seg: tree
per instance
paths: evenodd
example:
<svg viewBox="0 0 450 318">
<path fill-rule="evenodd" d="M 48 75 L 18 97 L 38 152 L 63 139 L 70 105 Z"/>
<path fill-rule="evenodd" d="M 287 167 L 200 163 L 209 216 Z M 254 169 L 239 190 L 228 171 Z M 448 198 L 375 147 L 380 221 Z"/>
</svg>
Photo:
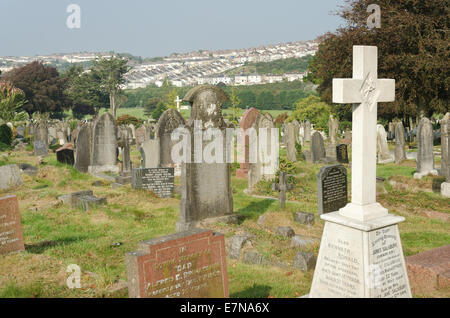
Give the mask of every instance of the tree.
<svg viewBox="0 0 450 318">
<path fill-rule="evenodd" d="M 0 82 L 0 118 L 7 122 L 12 121 L 15 117 L 17 115 L 17 111 L 24 105 L 26 101 L 25 99 L 25 95 L 23 91 L 19 89 L 14 87 L 11 83 L 7 82 Z"/>
<path fill-rule="evenodd" d="M 327 132 L 328 130 L 328 123 L 329 117 L 331 113 L 331 109 L 329 105 L 321 101 L 320 97 L 311 95 L 295 103 L 296 108 L 289 119 L 296 119 L 300 121 L 308 120 L 313 123 L 314 123 L 316 128 L 320 128 Z"/>
<path fill-rule="evenodd" d="M 3 78 L 7 81 L 11 82 L 13 86 L 22 90 L 25 93 L 26 103 L 21 107 L 31 115 L 33 112 L 48 113 L 60 112 L 67 107 L 67 98 L 64 92 L 66 85 L 66 79 L 59 76 L 59 74 L 55 67 L 46 66 L 41 62 L 35 61 L 20 68 L 16 68 L 6 74 Z"/>
<path fill-rule="evenodd" d="M 156 107 L 161 100 L 160 99 L 155 97 L 152 97 L 148 99 L 144 106 L 144 115 L 147 116 L 151 116 L 152 112 L 156 109 Z"/>
<path fill-rule="evenodd" d="M 82 66 L 73 66 L 63 75 L 67 80 L 67 87 L 65 91 L 66 94 L 72 102 L 72 112 L 74 117 L 80 119 L 87 115 L 95 115 L 99 109 L 109 107 L 109 98 L 108 93 L 102 86 L 100 77 L 95 73 L 89 70 L 85 72 Z"/>
<path fill-rule="evenodd" d="M 152 118 L 158 121 L 160 117 L 167 108 L 165 104 L 164 103 L 160 101 L 157 105 L 156 109 L 152 112 Z"/>
<path fill-rule="evenodd" d="M 93 63 L 92 71 L 94 75 L 100 78 L 100 83 L 101 87 L 107 91 L 109 95 L 111 113 L 115 119 L 118 106 L 117 99 L 121 91 L 121 85 L 125 83 L 125 74 L 131 70 L 131 67 L 127 66 L 128 59 L 119 56 L 113 55 L 109 58 L 102 58 L 96 59 Z"/>
<path fill-rule="evenodd" d="M 381 28 L 367 29 L 367 19 L 369 15 L 366 10 L 373 0 L 346 0 L 349 6 L 340 10 L 339 15 L 347 21 L 347 25 L 343 28 L 338 29 L 335 34 L 330 33 L 323 36 L 317 52 L 310 66 L 310 72 L 308 79 L 319 85 L 318 89 L 322 98 L 326 102 L 331 103 L 332 78 L 350 78 L 352 74 L 352 45 L 374 45 L 378 47 L 379 54 L 378 69 L 379 78 L 391 78 L 396 79 L 396 101 L 392 103 L 379 103 L 379 115 L 391 119 L 397 116 L 416 116 L 422 111 L 429 116 L 434 112 L 439 113 L 444 113 L 449 110 L 449 98 L 448 94 L 450 83 L 449 58 L 450 53 L 448 49 L 449 37 L 449 22 L 450 8 L 448 1 L 436 0 L 379 0 L 377 4 L 381 6 L 382 24 Z M 347 105 L 337 106 L 341 112 L 346 114 L 346 119 L 351 121 L 351 108 Z"/>
<path fill-rule="evenodd" d="M 166 103 L 166 107 L 169 109 L 173 109 L 177 110 L 177 103 L 174 101 L 177 99 L 178 95 L 176 89 L 171 89 L 168 94 L 166 98 L 167 102 Z"/>
<path fill-rule="evenodd" d="M 239 123 L 239 119 L 241 111 L 239 107 L 238 107 L 241 103 L 242 102 L 241 100 L 236 93 L 235 87 L 232 87 L 230 95 L 230 99 L 231 107 L 229 107 L 229 109 L 231 112 L 231 121 L 237 124 Z"/>
</svg>

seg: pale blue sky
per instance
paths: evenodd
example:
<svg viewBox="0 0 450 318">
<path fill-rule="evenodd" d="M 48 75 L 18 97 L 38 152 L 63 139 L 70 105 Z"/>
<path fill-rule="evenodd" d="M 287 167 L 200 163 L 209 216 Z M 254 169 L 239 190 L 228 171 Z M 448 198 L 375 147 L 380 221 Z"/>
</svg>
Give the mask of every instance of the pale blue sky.
<svg viewBox="0 0 450 318">
<path fill-rule="evenodd" d="M 174 52 L 187 52 L 202 49 L 233 49 L 300 40 L 310 40 L 329 31 L 334 31 L 343 21 L 330 13 L 343 4 L 344 0 L 190 0 L 6 0 L 0 0 L 0 56 L 17 55 L 30 55 L 87 51 L 105 51 L 126 52 L 144 57 L 164 56 Z M 66 11 L 68 4 L 78 4 L 81 8 L 81 29 L 67 29 L 66 20 L 69 15 Z"/>
</svg>

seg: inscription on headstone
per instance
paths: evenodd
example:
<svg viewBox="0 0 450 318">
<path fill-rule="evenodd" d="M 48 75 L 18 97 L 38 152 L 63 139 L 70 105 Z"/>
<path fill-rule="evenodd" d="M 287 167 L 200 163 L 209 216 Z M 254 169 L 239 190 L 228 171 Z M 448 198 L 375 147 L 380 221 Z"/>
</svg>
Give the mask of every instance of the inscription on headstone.
<svg viewBox="0 0 450 318">
<path fill-rule="evenodd" d="M 165 297 L 176 298 L 229 298 L 225 252 L 224 235 L 203 229 L 195 229 L 141 242 L 138 245 L 138 250 L 127 254 L 126 258 L 128 278 L 129 298 L 161 298 Z"/>
<path fill-rule="evenodd" d="M 345 167 L 341 165 L 332 165 L 334 166 L 322 167 L 318 175 L 318 211 L 319 215 L 326 213 L 338 211 L 339 209 L 344 207 L 348 203 L 347 184 L 347 171 Z"/>
<path fill-rule="evenodd" d="M 145 189 L 150 190 L 155 193 L 158 197 L 162 198 L 173 197 L 174 189 L 174 168 L 138 168 L 132 170 L 132 187 L 136 189 Z"/>
<path fill-rule="evenodd" d="M 24 245 L 23 235 L 20 216 L 19 210 L 18 201 L 16 196 L 7 196 L 0 199 L 0 255 L 25 250 Z"/>
</svg>

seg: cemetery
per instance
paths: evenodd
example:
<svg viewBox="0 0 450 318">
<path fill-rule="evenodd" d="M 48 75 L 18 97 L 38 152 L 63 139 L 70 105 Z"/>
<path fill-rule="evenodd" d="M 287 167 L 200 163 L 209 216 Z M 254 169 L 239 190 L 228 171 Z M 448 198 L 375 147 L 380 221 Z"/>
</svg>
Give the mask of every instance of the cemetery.
<svg viewBox="0 0 450 318">
<path fill-rule="evenodd" d="M 351 44 L 346 72 L 337 72 L 329 82 L 330 104 L 346 107 L 352 121 L 346 121 L 340 112 L 322 112 L 314 117 L 301 117 L 302 107 L 280 119 L 273 117 L 270 112 L 254 108 L 241 109 L 236 119 L 224 111 L 227 104 L 236 100 L 218 85 L 196 85 L 175 99 L 178 107 L 168 107 L 155 118 L 140 118 L 134 123 L 117 116 L 115 108 L 78 119 L 54 118 L 42 113 L 17 120 L 0 118 L 0 298 L 300 298 L 349 298 L 450 298 L 450 109 L 440 112 L 422 112 L 412 116 L 384 116 L 385 108 L 397 101 L 400 81 L 384 71 L 384 50 L 376 45 Z M 189 113 L 178 111 L 181 102 L 189 105 Z"/>
</svg>

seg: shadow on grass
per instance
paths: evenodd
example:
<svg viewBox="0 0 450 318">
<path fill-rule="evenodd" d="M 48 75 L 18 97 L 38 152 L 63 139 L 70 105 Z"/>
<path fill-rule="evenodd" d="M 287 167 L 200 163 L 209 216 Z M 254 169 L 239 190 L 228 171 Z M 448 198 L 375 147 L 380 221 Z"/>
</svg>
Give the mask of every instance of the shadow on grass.
<svg viewBox="0 0 450 318">
<path fill-rule="evenodd" d="M 69 238 L 65 238 L 57 240 L 49 241 L 49 240 L 36 243 L 32 244 L 25 244 L 25 250 L 28 252 L 35 254 L 41 254 L 46 251 L 46 250 L 56 246 L 67 245 L 71 244 L 71 243 L 83 240 L 83 238 L 77 237 L 67 237 Z"/>
<path fill-rule="evenodd" d="M 254 284 L 253 286 L 242 291 L 230 294 L 230 298 L 266 298 L 271 295 L 270 294 L 271 288 L 270 286 Z"/>
<path fill-rule="evenodd" d="M 269 199 L 262 199 L 264 200 L 252 201 L 246 206 L 236 211 L 236 213 L 240 216 L 239 218 L 240 222 L 247 218 L 256 218 L 266 212 L 270 205 L 274 203 L 274 202 L 277 203 L 277 201 Z"/>
</svg>

